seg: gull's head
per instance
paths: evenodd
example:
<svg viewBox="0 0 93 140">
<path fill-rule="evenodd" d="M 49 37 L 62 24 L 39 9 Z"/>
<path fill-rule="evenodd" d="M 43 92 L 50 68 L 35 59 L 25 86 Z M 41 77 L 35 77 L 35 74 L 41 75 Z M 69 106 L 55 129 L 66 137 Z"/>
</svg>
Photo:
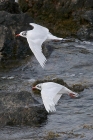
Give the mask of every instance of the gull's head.
<svg viewBox="0 0 93 140">
<path fill-rule="evenodd" d="M 20 32 L 20 33 L 16 35 L 16 37 L 19 36 L 25 37 L 25 39 L 27 35 L 27 31 L 22 31 L 24 32 Z"/>
<path fill-rule="evenodd" d="M 78 97 L 79 97 L 79 94 L 74 92 L 70 93 L 69 92 L 69 96 L 73 98 Z"/>
<path fill-rule="evenodd" d="M 32 87 L 33 91 L 35 89 L 42 90 L 42 83 L 40 84 L 35 85 L 37 86 Z"/>
</svg>

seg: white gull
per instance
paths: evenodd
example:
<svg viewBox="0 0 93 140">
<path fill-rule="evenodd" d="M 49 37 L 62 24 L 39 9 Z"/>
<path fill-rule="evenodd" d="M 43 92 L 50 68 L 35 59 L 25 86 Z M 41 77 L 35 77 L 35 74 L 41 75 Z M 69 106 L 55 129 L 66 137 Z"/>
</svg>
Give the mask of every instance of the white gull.
<svg viewBox="0 0 93 140">
<path fill-rule="evenodd" d="M 44 105 L 46 110 L 47 110 L 47 112 L 51 111 L 49 112 L 55 112 L 56 111 L 55 106 L 58 102 L 58 101 L 63 94 L 67 94 L 72 97 L 77 97 L 80 95 L 77 93 L 72 91 L 66 87 L 62 85 L 52 82 L 44 82 L 46 83 L 41 83 L 32 88 L 33 90 L 36 89 L 41 90 L 41 95 L 43 102 Z"/>
<path fill-rule="evenodd" d="M 31 26 L 33 26 L 33 29 L 31 30 L 20 32 L 20 34 L 15 35 L 17 36 L 21 36 L 27 38 L 28 43 L 30 48 L 34 54 L 36 58 L 42 67 L 43 69 L 46 61 L 47 61 L 46 58 L 42 52 L 42 48 L 41 46 L 44 41 L 49 40 L 53 40 L 51 39 L 56 40 L 61 40 L 64 38 L 59 38 L 53 35 L 49 32 L 49 28 L 48 30 L 47 28 L 40 25 L 34 23 L 30 23 Z"/>
</svg>

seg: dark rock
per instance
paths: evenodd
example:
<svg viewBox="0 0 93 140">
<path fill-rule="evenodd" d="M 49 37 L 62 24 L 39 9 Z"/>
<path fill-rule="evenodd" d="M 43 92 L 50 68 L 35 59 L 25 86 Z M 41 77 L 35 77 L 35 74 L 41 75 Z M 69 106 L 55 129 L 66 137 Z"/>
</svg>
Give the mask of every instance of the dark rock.
<svg viewBox="0 0 93 140">
<path fill-rule="evenodd" d="M 77 33 L 77 37 L 82 40 L 93 40 L 93 28 L 92 27 L 90 28 L 85 27 L 87 26 L 83 26 L 83 27 L 79 29 Z"/>
<path fill-rule="evenodd" d="M 93 25 L 93 10 L 89 10 L 91 11 L 86 11 L 82 16 L 82 18 L 86 20 L 92 25 Z"/>
<path fill-rule="evenodd" d="M 26 0 L 19 0 L 19 3 L 21 8 L 23 12 L 26 12 L 29 8 L 28 4 L 27 4 Z"/>
<path fill-rule="evenodd" d="M 47 113 L 43 105 L 40 105 L 31 95 L 31 93 L 24 91 L 23 92 L 13 93 L 0 93 L 0 126 L 9 125 L 29 125 L 34 126 L 32 125 L 37 125 L 43 122 L 47 119 Z"/>
<path fill-rule="evenodd" d="M 88 10 L 90 11 L 85 11 L 81 16 L 81 22 L 82 24 L 87 23 L 85 25 L 81 25 L 83 26 L 78 30 L 77 35 L 79 39 L 81 39 L 85 40 L 86 38 L 86 40 L 90 39 L 93 40 L 93 10 Z"/>
<path fill-rule="evenodd" d="M 53 1 L 47 0 L 28 0 L 27 2 L 24 0 L 19 0 L 19 3 L 21 8 L 23 12 L 27 12 L 26 11 L 30 13 L 31 17 L 33 17 L 35 20 L 36 21 L 42 25 L 43 25 L 49 28 L 52 33 L 56 34 L 61 37 L 72 36 L 77 36 L 77 31 L 79 32 L 80 30 L 78 29 L 83 28 L 83 24 L 88 30 L 90 27 L 93 32 L 92 24 L 93 20 L 93 1 L 91 0 L 71 0 L 57 0 Z M 90 39 L 91 38 L 89 34 L 88 39 Z M 86 39 L 86 34 L 85 37 L 84 35 L 85 39 Z M 82 39 L 82 34 L 81 37 Z"/>
<path fill-rule="evenodd" d="M 90 52 L 86 49 L 82 49 L 78 52 L 85 54 L 89 54 Z"/>
<path fill-rule="evenodd" d="M 12 1 L 9 0 L 7 1 L 0 2 L 0 11 L 6 11 L 13 14 L 17 14 L 21 13 L 21 12 L 20 8 L 17 2 L 16 4 L 15 2 L 11 0 Z"/>
<path fill-rule="evenodd" d="M 51 53 L 53 52 L 53 48 L 51 44 L 50 46 L 47 42 L 45 43 L 43 43 L 42 48 L 43 53 L 46 57 L 46 58 L 50 57 Z"/>
<path fill-rule="evenodd" d="M 9 2 L 7 1 L 14 3 L 16 1 L 14 0 L 0 0 L 0 3 Z"/>
<path fill-rule="evenodd" d="M 85 0 L 84 6 L 85 8 L 89 8 L 93 9 L 93 1 L 91 0 Z"/>
<path fill-rule="evenodd" d="M 33 28 L 28 24 L 34 21 L 32 19 L 28 14 L 11 14 L 4 11 L 1 11 L 0 14 L 0 35 L 1 33 L 0 42 L 0 53 L 1 53 L 0 55 L 1 63 L 3 67 L 9 67 L 9 64 L 11 64 L 11 62 L 15 63 L 20 60 L 17 59 L 22 59 L 27 57 L 25 56 L 31 55 L 31 51 L 29 47 L 26 39 L 21 37 L 15 37 L 16 34 L 19 33 L 24 30 L 29 30 Z"/>
<path fill-rule="evenodd" d="M 72 86 L 72 90 L 74 90 L 76 92 L 82 92 L 84 90 L 84 86 L 83 86 L 80 84 L 75 84 Z"/>
</svg>

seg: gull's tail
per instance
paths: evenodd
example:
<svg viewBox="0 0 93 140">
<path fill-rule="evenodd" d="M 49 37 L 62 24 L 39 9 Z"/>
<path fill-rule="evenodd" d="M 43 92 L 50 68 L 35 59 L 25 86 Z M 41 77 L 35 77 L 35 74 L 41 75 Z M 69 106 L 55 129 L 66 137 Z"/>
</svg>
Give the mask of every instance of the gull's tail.
<svg viewBox="0 0 93 140">
<path fill-rule="evenodd" d="M 52 40 L 52 39 L 59 40 L 63 40 L 63 38 L 60 38 L 53 35 L 49 32 L 47 39 Z"/>
</svg>

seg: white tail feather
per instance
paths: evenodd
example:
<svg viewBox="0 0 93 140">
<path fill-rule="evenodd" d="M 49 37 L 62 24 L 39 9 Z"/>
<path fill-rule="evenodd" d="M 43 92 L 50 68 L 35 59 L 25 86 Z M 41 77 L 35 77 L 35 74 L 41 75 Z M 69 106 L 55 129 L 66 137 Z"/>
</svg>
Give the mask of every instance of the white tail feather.
<svg viewBox="0 0 93 140">
<path fill-rule="evenodd" d="M 49 32 L 47 39 L 51 39 L 62 40 L 64 38 L 60 38 L 53 35 Z"/>
</svg>

